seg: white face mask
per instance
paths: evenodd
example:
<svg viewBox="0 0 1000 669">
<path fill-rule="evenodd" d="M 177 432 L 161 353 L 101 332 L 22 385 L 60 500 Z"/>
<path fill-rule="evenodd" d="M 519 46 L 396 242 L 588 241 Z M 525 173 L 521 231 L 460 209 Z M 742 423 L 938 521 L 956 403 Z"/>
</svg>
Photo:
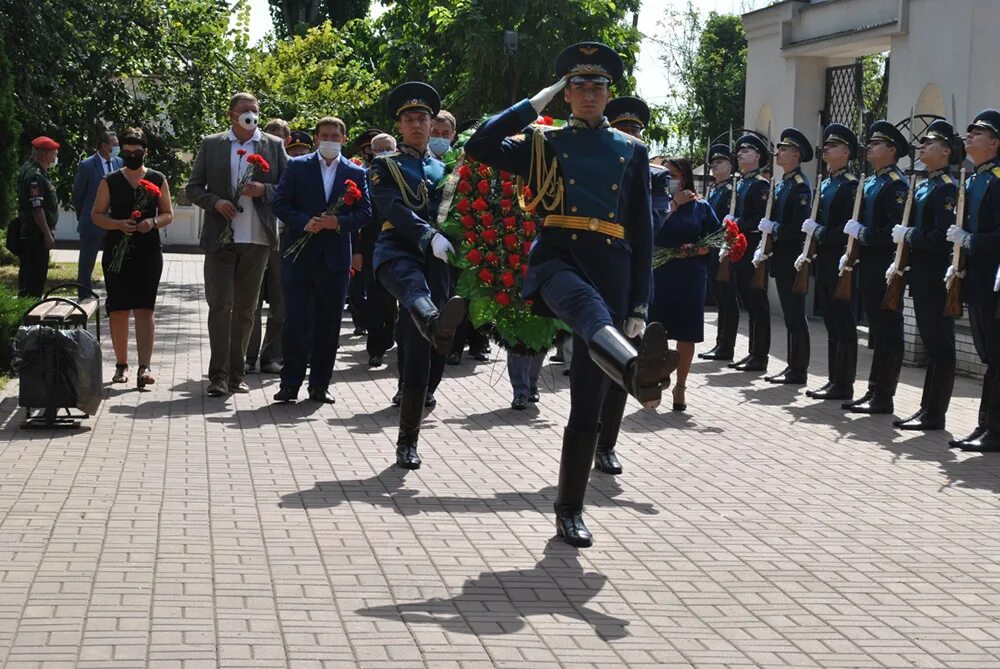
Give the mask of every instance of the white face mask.
<svg viewBox="0 0 1000 669">
<path fill-rule="evenodd" d="M 672 196 L 676 195 L 679 189 L 679 182 L 672 180 L 668 184 L 668 193 Z"/>
<path fill-rule="evenodd" d="M 443 155 L 451 148 L 451 142 L 447 138 L 439 137 L 433 137 L 429 139 L 428 147 L 433 154 L 439 157 Z"/>
<path fill-rule="evenodd" d="M 238 122 L 240 126 L 249 129 L 256 129 L 258 125 L 259 116 L 256 112 L 250 111 L 242 112 L 238 117 Z"/>
<path fill-rule="evenodd" d="M 58 163 L 58 154 L 56 154 L 50 167 L 55 167 Z"/>
<path fill-rule="evenodd" d="M 119 157 L 120 153 L 120 145 L 116 145 L 111 148 L 110 155 L 112 159 L 117 158 Z"/>
<path fill-rule="evenodd" d="M 327 160 L 331 160 L 340 155 L 341 149 L 341 142 L 321 141 L 318 146 L 318 150 L 321 156 Z"/>
</svg>

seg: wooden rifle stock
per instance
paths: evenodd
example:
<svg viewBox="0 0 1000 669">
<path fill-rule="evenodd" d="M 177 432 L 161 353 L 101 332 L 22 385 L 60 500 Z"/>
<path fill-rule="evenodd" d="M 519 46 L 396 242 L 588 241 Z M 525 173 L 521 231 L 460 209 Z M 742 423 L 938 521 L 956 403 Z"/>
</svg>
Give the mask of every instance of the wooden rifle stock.
<svg viewBox="0 0 1000 669">
<path fill-rule="evenodd" d="M 949 317 L 958 318 L 963 314 L 961 292 L 966 263 L 966 259 L 961 250 L 961 242 L 953 243 L 952 261 L 951 265 L 953 270 L 952 276 L 947 282 L 947 296 L 944 311 L 944 315 Z M 963 167 L 960 172 L 959 183 L 959 189 L 956 207 L 956 225 L 964 228 L 965 188 L 966 169 Z M 1000 319 L 1000 305 L 998 305 L 996 317 Z"/>
<path fill-rule="evenodd" d="M 804 251 L 806 260 L 798 270 L 791 290 L 796 294 L 804 294 L 808 293 L 811 261 L 815 256 L 817 252 L 817 244 L 810 233 L 804 243 Z"/>
<path fill-rule="evenodd" d="M 887 288 L 881 305 L 883 309 L 895 311 L 899 309 L 905 286 L 905 273 L 908 269 L 909 259 L 909 251 L 904 238 L 898 242 L 893 262 L 896 269 L 887 281 Z M 910 218 L 917 179 L 917 174 L 912 173 L 902 219 L 904 225 L 910 227 Z"/>
<path fill-rule="evenodd" d="M 770 233 L 763 233 L 757 248 L 763 248 L 763 259 L 758 266 L 756 264 L 751 286 L 755 290 L 767 290 L 768 265 L 769 265 L 768 259 L 772 252 L 772 237 Z M 769 186 L 768 197 L 765 210 L 764 219 L 770 220 L 772 214 L 774 198 L 774 177 L 772 176 L 769 181 Z"/>
<path fill-rule="evenodd" d="M 853 276 L 853 271 L 856 266 L 860 253 L 860 244 L 854 237 L 849 237 L 846 250 L 847 259 L 844 269 L 840 271 L 838 283 L 833 294 L 833 298 L 840 301 L 848 301 L 852 300 Z M 860 207 L 863 197 L 863 192 L 866 174 L 862 173 L 859 179 L 853 207 L 852 219 L 856 221 L 860 211 Z"/>
<path fill-rule="evenodd" d="M 732 275 L 732 264 L 728 252 L 724 257 L 720 259 L 716 277 L 716 282 L 721 283 L 730 283 Z M 729 211 L 728 217 L 734 218 L 738 194 L 738 183 L 733 176 L 733 186 L 730 198 Z"/>
</svg>

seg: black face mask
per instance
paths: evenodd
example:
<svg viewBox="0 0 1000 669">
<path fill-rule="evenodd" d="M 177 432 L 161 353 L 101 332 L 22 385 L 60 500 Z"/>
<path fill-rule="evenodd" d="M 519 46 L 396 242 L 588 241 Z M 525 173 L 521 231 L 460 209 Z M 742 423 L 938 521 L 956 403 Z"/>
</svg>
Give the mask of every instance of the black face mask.
<svg viewBox="0 0 1000 669">
<path fill-rule="evenodd" d="M 122 154 L 121 157 L 125 166 L 130 169 L 135 170 L 143 166 L 144 160 L 144 154 L 140 154 L 136 155 L 132 154 Z"/>
</svg>

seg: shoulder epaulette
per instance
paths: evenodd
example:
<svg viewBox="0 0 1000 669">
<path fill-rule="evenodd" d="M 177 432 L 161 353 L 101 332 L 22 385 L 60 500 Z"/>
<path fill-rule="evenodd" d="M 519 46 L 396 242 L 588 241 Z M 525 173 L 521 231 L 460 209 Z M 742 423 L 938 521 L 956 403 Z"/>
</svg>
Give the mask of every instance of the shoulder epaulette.
<svg viewBox="0 0 1000 669">
<path fill-rule="evenodd" d="M 631 135 L 628 134 L 616 128 L 608 128 L 619 136 L 619 139 L 624 139 L 631 143 L 635 143 L 641 146 L 646 146 L 645 143 Z"/>
<path fill-rule="evenodd" d="M 559 127 L 555 126 L 535 123 L 528 125 L 533 131 L 545 133 L 549 133 L 563 130 L 566 126 Z"/>
<path fill-rule="evenodd" d="M 764 181 L 768 181 L 768 179 L 762 175 L 763 174 L 757 173 L 754 178 L 757 180 Z"/>
<path fill-rule="evenodd" d="M 894 181 L 900 181 L 902 178 L 898 171 L 899 170 L 892 170 L 888 173 L 889 175 L 891 180 Z"/>
<path fill-rule="evenodd" d="M 797 184 L 801 184 L 805 181 L 802 175 L 800 174 L 796 174 L 794 178 L 794 179 Z"/>
<path fill-rule="evenodd" d="M 942 182 L 949 185 L 954 183 L 953 179 L 950 175 L 946 174 L 942 174 L 941 176 Z"/>
<path fill-rule="evenodd" d="M 852 173 L 849 172 L 844 174 L 844 178 L 848 181 L 856 181 L 858 180 L 858 176 Z"/>
<path fill-rule="evenodd" d="M 996 167 L 994 167 L 991 171 L 994 176 L 1000 178 L 1000 166 Z"/>
</svg>

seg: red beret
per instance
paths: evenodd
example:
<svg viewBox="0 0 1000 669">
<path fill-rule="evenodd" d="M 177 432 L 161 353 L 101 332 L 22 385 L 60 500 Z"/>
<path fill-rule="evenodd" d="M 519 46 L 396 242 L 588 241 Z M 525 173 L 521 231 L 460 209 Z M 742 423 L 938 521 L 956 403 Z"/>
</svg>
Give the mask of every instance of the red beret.
<svg viewBox="0 0 1000 669">
<path fill-rule="evenodd" d="M 59 143 L 48 137 L 44 136 L 40 136 L 31 141 L 33 148 L 40 150 L 58 150 L 60 147 Z"/>
</svg>

